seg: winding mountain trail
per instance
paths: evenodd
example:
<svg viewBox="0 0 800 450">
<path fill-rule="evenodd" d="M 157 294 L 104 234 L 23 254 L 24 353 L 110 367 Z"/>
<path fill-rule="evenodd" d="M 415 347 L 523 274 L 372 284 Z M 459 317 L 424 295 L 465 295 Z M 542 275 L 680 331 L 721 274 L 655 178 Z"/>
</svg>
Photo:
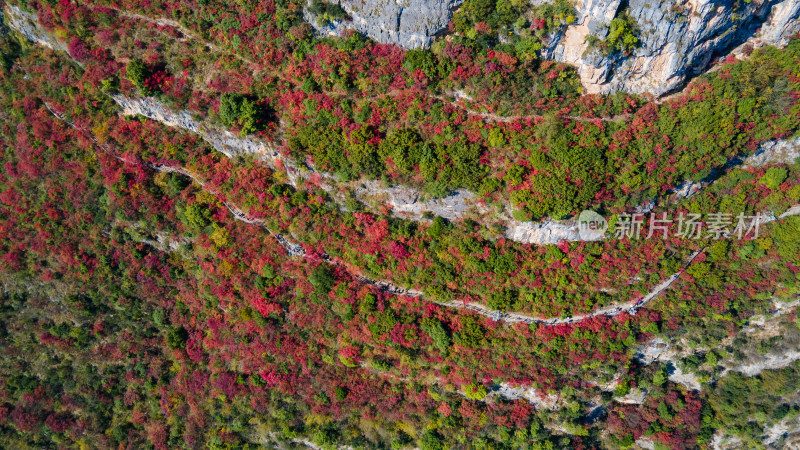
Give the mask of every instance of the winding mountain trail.
<svg viewBox="0 0 800 450">
<path fill-rule="evenodd" d="M 431 97 L 448 104 L 456 108 L 466 112 L 469 116 L 479 117 L 486 122 L 503 123 L 509 123 L 519 121 L 533 121 L 545 119 L 545 115 L 538 114 L 526 115 L 499 115 L 495 113 L 483 112 L 471 109 L 467 106 L 453 99 L 459 99 L 465 97 L 454 94 L 449 94 L 449 98 L 442 95 L 431 95 Z M 585 117 L 573 115 L 562 116 L 565 118 L 573 121 L 590 123 L 593 122 L 611 122 L 629 119 L 633 113 L 624 113 L 608 117 Z"/>
<path fill-rule="evenodd" d="M 471 109 L 466 105 L 457 101 L 459 99 L 464 99 L 471 100 L 471 98 L 459 92 L 450 93 L 446 96 L 442 95 L 428 95 L 461 110 L 465 111 L 468 115 L 482 118 L 486 122 L 509 123 L 517 121 L 532 121 L 544 119 L 546 116 L 541 114 L 523 115 L 500 115 L 493 113 L 483 112 Z M 574 115 L 567 115 L 562 117 L 572 121 L 587 123 L 624 121 L 630 119 L 636 112 L 629 112 L 606 117 L 586 117 Z M 684 94 L 680 91 L 645 102 L 645 104 L 652 104 L 659 105 Z"/>
<path fill-rule="evenodd" d="M 614 317 L 624 312 L 633 315 L 641 308 L 650 302 L 660 293 L 669 288 L 692 263 L 704 249 L 700 249 L 691 254 L 681 270 L 667 278 L 642 297 L 628 302 L 609 305 L 589 313 L 565 317 L 537 318 L 519 313 L 505 312 L 490 309 L 483 305 L 475 303 L 466 304 L 455 302 L 433 302 L 440 305 L 455 308 L 469 309 L 494 320 L 510 323 L 519 323 L 549 325 L 558 325 L 576 323 L 595 317 L 603 316 Z"/>
<path fill-rule="evenodd" d="M 635 315 L 637 311 L 654 299 L 657 295 L 671 286 L 703 250 L 698 250 L 691 255 L 681 271 L 674 274 L 655 287 L 643 297 L 625 303 L 610 305 L 590 313 L 564 317 L 538 318 L 519 313 L 494 310 L 477 303 L 442 302 L 426 298 L 421 291 L 398 286 L 387 280 L 372 279 L 354 272 L 349 266 L 335 260 L 325 253 L 317 254 L 307 252 L 304 247 L 269 229 L 263 219 L 250 217 L 235 205 L 223 200 L 218 192 L 207 187 L 206 183 L 198 177 L 185 169 L 161 165 L 148 165 L 156 171 L 178 173 L 189 177 L 205 190 L 213 195 L 229 210 L 236 220 L 263 228 L 292 256 L 321 261 L 343 269 L 353 278 L 358 281 L 393 295 L 416 298 L 449 308 L 470 310 L 493 320 L 508 323 L 521 323 L 546 325 L 550 326 L 577 323 L 594 317 L 603 316 L 613 317 L 624 313 Z"/>
<path fill-rule="evenodd" d="M 135 20 L 162 27 L 167 26 L 175 29 L 184 36 L 176 40 L 183 41 L 189 40 L 205 46 L 211 51 L 233 57 L 249 65 L 254 66 L 254 72 L 266 69 L 254 61 L 239 54 L 225 50 L 206 40 L 184 26 L 179 22 L 171 19 L 159 17 L 155 18 L 132 12 L 113 6 L 108 6 L 104 5 L 103 8 L 115 11 L 121 17 L 126 19 Z M 97 8 L 96 4 L 93 8 Z"/>
</svg>

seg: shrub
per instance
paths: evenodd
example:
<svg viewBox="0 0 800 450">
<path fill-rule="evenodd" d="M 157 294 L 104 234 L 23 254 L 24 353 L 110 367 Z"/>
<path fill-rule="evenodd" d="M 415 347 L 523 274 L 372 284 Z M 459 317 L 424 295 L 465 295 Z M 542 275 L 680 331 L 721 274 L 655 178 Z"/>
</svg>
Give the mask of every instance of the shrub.
<svg viewBox="0 0 800 450">
<path fill-rule="evenodd" d="M 486 341 L 483 328 L 478 324 L 475 318 L 471 317 L 463 317 L 461 320 L 462 326 L 459 332 L 455 336 L 455 341 L 461 346 L 475 348 L 482 346 Z"/>
<path fill-rule="evenodd" d="M 227 127 L 235 127 L 240 129 L 241 133 L 248 134 L 263 130 L 267 122 L 264 110 L 253 100 L 240 94 L 234 93 L 225 93 L 220 97 L 219 116 L 222 123 Z"/>
<path fill-rule="evenodd" d="M 447 227 L 447 222 L 441 216 L 436 216 L 427 230 L 427 234 L 431 237 L 436 238 L 440 237 Z"/>
<path fill-rule="evenodd" d="M 335 282 L 335 278 L 334 274 L 326 264 L 320 264 L 311 274 L 308 279 L 317 292 L 321 294 L 327 294 L 333 287 Z"/>
<path fill-rule="evenodd" d="M 759 179 L 759 183 L 766 185 L 769 189 L 774 190 L 778 188 L 783 182 L 786 178 L 788 173 L 787 169 L 778 167 L 770 167 L 766 172 L 764 176 Z"/>
<path fill-rule="evenodd" d="M 347 12 L 337 3 L 327 3 L 320 0 L 313 0 L 311 4 L 308 8 L 308 11 L 317 17 L 317 21 L 320 26 L 324 26 L 333 21 L 347 18 Z"/>
<path fill-rule="evenodd" d="M 481 384 L 469 384 L 464 387 L 464 391 L 465 395 L 468 399 L 475 400 L 483 400 L 487 394 L 487 390 L 485 386 Z"/>
<path fill-rule="evenodd" d="M 182 210 L 179 217 L 186 228 L 198 232 L 204 230 L 211 222 L 211 213 L 209 209 L 200 203 L 192 203 Z"/>
<path fill-rule="evenodd" d="M 419 70 L 425 73 L 426 76 L 430 78 L 436 74 L 437 70 L 437 62 L 436 58 L 430 50 L 424 49 L 414 49 L 406 52 L 403 63 L 404 68 L 410 71 Z"/>
<path fill-rule="evenodd" d="M 421 450 L 442 450 L 444 447 L 442 440 L 438 433 L 434 430 L 430 430 L 423 434 L 419 442 Z"/>
<path fill-rule="evenodd" d="M 131 83 L 145 95 L 150 95 L 150 90 L 146 87 L 145 82 L 150 75 L 150 72 L 144 63 L 138 59 L 132 59 L 128 64 L 126 70 L 126 74 Z"/>
<path fill-rule="evenodd" d="M 640 43 L 637 34 L 636 25 L 634 19 L 624 10 L 619 16 L 613 19 L 609 25 L 609 31 L 608 35 L 603 43 L 603 47 L 606 54 L 612 54 L 618 51 L 624 53 L 632 52 Z"/>
<path fill-rule="evenodd" d="M 184 348 L 189 336 L 187 330 L 181 326 L 176 327 L 171 327 L 168 331 L 166 337 L 166 341 L 169 348 L 173 349 Z"/>
<path fill-rule="evenodd" d="M 497 310 L 505 310 L 513 306 L 518 297 L 518 291 L 511 289 L 506 289 L 500 292 L 494 292 L 490 294 L 487 300 L 487 305 L 491 308 Z"/>
<path fill-rule="evenodd" d="M 791 216 L 774 225 L 772 236 L 776 244 L 779 255 L 784 258 L 788 259 L 795 258 L 800 252 L 800 217 L 796 216 Z"/>
<path fill-rule="evenodd" d="M 439 349 L 442 353 L 446 353 L 450 345 L 451 341 L 449 334 L 440 321 L 432 318 L 424 318 L 421 323 L 421 328 L 430 336 L 434 343 L 434 346 Z"/>
</svg>

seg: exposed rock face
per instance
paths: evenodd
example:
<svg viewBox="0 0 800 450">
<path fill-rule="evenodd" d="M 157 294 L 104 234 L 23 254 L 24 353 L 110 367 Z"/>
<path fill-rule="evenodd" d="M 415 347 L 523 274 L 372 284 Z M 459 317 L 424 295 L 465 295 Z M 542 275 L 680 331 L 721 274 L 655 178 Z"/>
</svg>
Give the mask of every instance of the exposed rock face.
<svg viewBox="0 0 800 450">
<path fill-rule="evenodd" d="M 782 164 L 791 164 L 800 157 L 800 137 L 796 137 L 782 140 L 764 142 L 756 153 L 745 160 L 742 166 L 743 168 L 754 167 L 761 167 Z"/>
<path fill-rule="evenodd" d="M 491 393 L 504 399 L 513 401 L 518 400 L 523 398 L 527 400 L 539 410 L 553 410 L 558 407 L 559 399 L 557 395 L 542 392 L 533 387 L 521 386 L 513 386 L 506 383 L 500 383 Z"/>
<path fill-rule="evenodd" d="M 554 244 L 563 240 L 572 241 L 576 241 L 580 240 L 578 225 L 577 223 L 568 224 L 549 221 L 541 223 L 529 222 L 515 222 L 511 223 L 506 233 L 506 237 L 514 241 L 527 243 L 544 244 Z"/>
<path fill-rule="evenodd" d="M 67 48 L 65 44 L 50 35 L 39 23 L 36 15 L 24 11 L 15 5 L 7 4 L 3 12 L 3 17 L 9 27 L 17 31 L 30 41 L 53 49 L 67 52 Z"/>
<path fill-rule="evenodd" d="M 789 39 L 800 32 L 800 2 L 796 1 L 784 1 L 772 7 L 772 11 L 768 20 L 754 37 L 762 44 L 783 46 L 787 44 Z"/>
<path fill-rule="evenodd" d="M 605 27 L 616 15 L 622 0 L 577 0 L 574 6 L 578 10 L 581 15 L 579 23 L 586 27 L 588 31 L 597 35 L 602 38 L 606 35 Z"/>
<path fill-rule="evenodd" d="M 791 37 L 800 32 L 800 0 L 754 0 L 749 3 L 730 0 L 628 0 L 628 12 L 638 25 L 641 44 L 629 57 L 618 54 L 606 57 L 588 46 L 587 39 L 591 34 L 603 40 L 608 34 L 607 25 L 616 17 L 623 4 L 622 0 L 574 0 L 578 20 L 557 33 L 543 52 L 543 57 L 576 65 L 586 93 L 607 93 L 622 91 L 660 96 L 681 87 L 688 79 L 705 71 L 714 57 L 731 53 L 742 55 L 745 43 L 755 48 L 765 45 L 785 45 Z M 305 12 L 306 18 L 320 33 L 338 35 L 345 29 L 354 29 L 381 43 L 394 43 L 406 48 L 428 47 L 434 35 L 446 28 L 453 10 L 464 0 L 340 0 L 341 5 L 350 15 L 353 21 L 341 21 L 320 25 L 312 14 Z"/>
<path fill-rule="evenodd" d="M 240 137 L 226 130 L 223 130 L 200 121 L 195 120 L 188 111 L 173 112 L 167 108 L 158 99 L 148 97 L 138 98 L 129 97 L 121 94 L 111 94 L 111 98 L 117 102 L 123 110 L 122 115 L 140 115 L 160 122 L 168 126 L 181 128 L 200 135 L 216 149 L 229 157 L 233 157 L 243 154 L 252 154 L 263 156 L 274 154 L 274 150 L 264 143 L 259 141 Z"/>
<path fill-rule="evenodd" d="M 421 192 L 413 187 L 401 185 L 390 187 L 383 187 L 382 182 L 370 180 L 349 183 L 353 193 L 358 199 L 368 204 L 378 201 L 392 207 L 392 213 L 396 216 L 416 220 L 422 220 L 426 212 L 453 221 L 474 215 L 483 216 L 490 214 L 490 210 L 479 203 L 479 197 L 470 191 L 464 190 L 458 190 L 444 197 L 424 200 Z"/>
<path fill-rule="evenodd" d="M 576 65 L 587 93 L 608 93 L 616 91 L 651 94 L 659 96 L 678 88 L 689 78 L 703 72 L 715 56 L 721 56 L 753 37 L 762 45 L 784 45 L 799 30 L 800 0 L 754 0 L 749 3 L 740 3 L 730 0 L 669 0 L 665 1 L 629 0 L 629 13 L 638 25 L 641 46 L 628 56 L 619 55 L 605 56 L 590 48 L 585 39 L 592 34 L 603 40 L 607 33 L 606 25 L 618 14 L 621 2 L 617 0 L 579 0 L 576 5 L 578 20 L 555 36 L 544 53 L 544 57 Z"/>
<path fill-rule="evenodd" d="M 318 24 L 316 18 L 306 10 L 303 15 L 318 31 L 327 34 L 339 35 L 344 29 L 353 29 L 368 36 L 378 42 L 396 44 L 406 48 L 415 48 L 426 47 L 430 45 L 432 37 L 447 26 L 454 8 L 464 0 L 341 0 L 340 4 L 351 17 L 353 21 L 338 21 L 322 26 Z"/>
</svg>

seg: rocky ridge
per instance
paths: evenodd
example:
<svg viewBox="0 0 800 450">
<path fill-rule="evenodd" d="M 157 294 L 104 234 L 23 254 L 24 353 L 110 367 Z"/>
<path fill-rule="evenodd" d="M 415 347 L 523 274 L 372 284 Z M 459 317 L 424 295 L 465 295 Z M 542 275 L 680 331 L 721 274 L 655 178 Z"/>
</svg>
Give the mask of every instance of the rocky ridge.
<svg viewBox="0 0 800 450">
<path fill-rule="evenodd" d="M 188 111 L 173 112 L 157 99 L 128 97 L 120 94 L 115 94 L 111 97 L 121 106 L 123 115 L 140 115 L 160 122 L 168 126 L 180 128 L 200 135 L 217 150 L 229 157 L 248 154 L 256 156 L 274 169 L 285 172 L 290 183 L 297 189 L 307 180 L 318 179 L 317 184 L 334 198 L 343 208 L 347 200 L 337 186 L 341 185 L 350 190 L 358 200 L 366 204 L 389 205 L 394 216 L 423 222 L 428 214 L 438 215 L 449 220 L 458 220 L 473 214 L 478 217 L 492 214 L 491 209 L 479 202 L 478 196 L 466 190 L 458 190 L 445 197 L 428 199 L 417 189 L 403 185 L 387 187 L 380 181 L 365 180 L 344 184 L 338 183 L 333 175 L 297 164 L 281 155 L 277 148 L 255 138 L 239 136 L 193 118 Z M 561 241 L 597 241 L 607 237 L 603 232 L 591 233 L 580 229 L 577 220 L 530 222 L 521 222 L 509 217 L 501 211 L 497 216 L 508 225 L 504 236 L 513 241 L 538 245 L 556 244 Z M 800 137 L 783 140 L 765 142 L 756 154 L 738 162 L 744 168 L 793 162 L 800 152 Z M 688 183 L 674 192 L 676 200 L 691 196 L 713 181 Z M 646 213 L 654 204 L 641 208 L 641 212 Z M 780 216 L 794 215 L 798 212 L 791 210 Z M 736 168 L 736 163 L 727 169 Z"/>
<path fill-rule="evenodd" d="M 122 109 L 121 115 L 140 115 L 174 128 L 180 128 L 199 135 L 217 150 L 230 158 L 245 155 L 252 155 L 267 164 L 272 168 L 286 173 L 289 183 L 298 188 L 307 180 L 312 180 L 331 195 L 342 206 L 345 202 L 345 198 L 336 186 L 341 184 L 350 189 L 357 199 L 366 203 L 377 203 L 390 205 L 395 216 L 418 221 L 423 220 L 427 212 L 451 220 L 457 220 L 473 212 L 479 215 L 488 213 L 488 209 L 479 203 L 477 195 L 465 190 L 458 190 L 447 196 L 440 198 L 428 199 L 417 189 L 403 185 L 386 187 L 379 181 L 365 180 L 347 184 L 338 183 L 332 174 L 316 171 L 312 168 L 298 164 L 283 156 L 275 146 L 252 137 L 242 137 L 223 129 L 196 119 L 187 111 L 174 112 L 157 99 L 150 97 L 134 97 L 113 93 L 111 97 Z"/>
<path fill-rule="evenodd" d="M 620 91 L 661 96 L 677 89 L 687 80 L 705 71 L 715 57 L 723 56 L 735 48 L 750 42 L 751 47 L 766 45 L 784 46 L 800 29 L 800 0 L 757 0 L 745 3 L 732 1 L 690 0 L 672 0 L 660 2 L 645 0 L 629 0 L 627 11 L 638 27 L 640 46 L 629 55 L 614 54 L 607 56 L 590 47 L 588 39 L 591 34 L 602 40 L 608 36 L 608 23 L 625 8 L 621 0 L 579 0 L 576 6 L 579 19 L 556 35 L 544 53 L 543 57 L 576 65 L 586 93 L 606 93 Z"/>
<path fill-rule="evenodd" d="M 342 0 L 338 3 L 350 16 L 351 20 L 338 20 L 321 24 L 308 8 L 304 8 L 304 17 L 319 33 L 337 36 L 347 29 L 353 29 L 381 43 L 396 44 L 406 48 L 428 47 L 431 43 L 434 35 L 446 28 L 453 11 L 464 0 Z"/>
<path fill-rule="evenodd" d="M 800 137 L 796 137 L 783 140 L 773 141 L 769 141 L 762 144 L 757 152 L 745 160 L 742 166 L 743 168 L 756 167 L 762 167 L 771 165 L 786 164 L 791 164 L 800 157 Z"/>
<path fill-rule="evenodd" d="M 59 40 L 51 36 L 38 22 L 38 18 L 35 14 L 24 11 L 15 5 L 6 4 L 4 12 L 3 18 L 9 28 L 17 31 L 30 41 L 43 46 L 56 50 L 68 52 L 67 46 Z M 81 63 L 76 61 L 77 64 L 82 65 Z"/>
</svg>

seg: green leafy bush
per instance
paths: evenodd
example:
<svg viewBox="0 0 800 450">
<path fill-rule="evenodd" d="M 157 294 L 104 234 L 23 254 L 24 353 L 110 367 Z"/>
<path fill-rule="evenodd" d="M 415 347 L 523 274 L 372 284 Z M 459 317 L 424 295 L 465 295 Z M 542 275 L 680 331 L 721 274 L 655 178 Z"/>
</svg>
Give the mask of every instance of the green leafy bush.
<svg viewBox="0 0 800 450">
<path fill-rule="evenodd" d="M 126 68 L 126 76 L 136 88 L 140 90 L 143 95 L 150 95 L 151 93 L 145 84 L 145 80 L 149 77 L 150 73 L 149 70 L 141 60 L 137 59 L 132 59 L 128 64 Z"/>
<path fill-rule="evenodd" d="M 184 348 L 189 336 L 187 330 L 181 326 L 169 328 L 166 337 L 166 341 L 169 348 L 174 349 Z"/>
<path fill-rule="evenodd" d="M 327 264 L 320 264 L 310 275 L 308 279 L 317 292 L 321 294 L 327 294 L 333 287 L 335 283 L 335 276 Z"/>
<path fill-rule="evenodd" d="M 333 21 L 340 20 L 347 17 L 347 13 L 341 6 L 339 3 L 331 3 L 318 0 L 313 0 L 309 6 L 308 11 L 316 16 L 319 25 L 324 26 Z"/>
<path fill-rule="evenodd" d="M 219 113 L 219 117 L 222 123 L 227 127 L 236 127 L 240 129 L 241 133 L 246 134 L 254 133 L 264 129 L 267 121 L 265 110 L 253 100 L 240 94 L 234 93 L 224 93 L 220 98 Z"/>
<path fill-rule="evenodd" d="M 589 46 L 598 48 L 606 55 L 611 55 L 617 52 L 626 54 L 632 51 L 640 45 L 640 41 L 638 37 L 638 29 L 635 21 L 625 9 L 617 15 L 608 25 L 608 33 L 605 39 L 602 40 L 595 36 L 588 37 Z"/>
<path fill-rule="evenodd" d="M 424 318 L 421 322 L 420 326 L 422 330 L 428 334 L 434 342 L 434 346 L 438 348 L 442 353 L 446 353 L 450 346 L 451 341 L 449 334 L 440 321 L 432 318 Z"/>
</svg>

